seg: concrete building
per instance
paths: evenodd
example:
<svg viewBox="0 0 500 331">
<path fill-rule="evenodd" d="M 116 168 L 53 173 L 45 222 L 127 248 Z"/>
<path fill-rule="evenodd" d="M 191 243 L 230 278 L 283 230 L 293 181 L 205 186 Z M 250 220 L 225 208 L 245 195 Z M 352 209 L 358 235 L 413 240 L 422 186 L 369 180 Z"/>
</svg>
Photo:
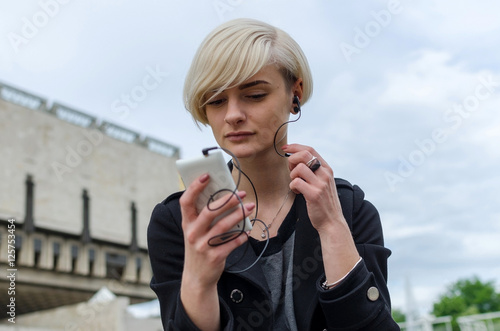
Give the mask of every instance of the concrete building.
<svg viewBox="0 0 500 331">
<path fill-rule="evenodd" d="M 151 272 L 147 250 L 146 232 L 151 212 L 155 204 L 181 187 L 174 162 L 179 156 L 179 149 L 172 145 L 147 137 L 55 102 L 49 107 L 47 100 L 7 85 L 0 84 L 0 304 L 4 308 L 14 300 L 16 317 L 31 312 L 84 302 L 104 286 L 117 296 L 127 298 L 128 302 L 135 303 L 152 300 L 156 297 L 149 287 Z M 14 284 L 14 291 L 9 291 Z"/>
</svg>

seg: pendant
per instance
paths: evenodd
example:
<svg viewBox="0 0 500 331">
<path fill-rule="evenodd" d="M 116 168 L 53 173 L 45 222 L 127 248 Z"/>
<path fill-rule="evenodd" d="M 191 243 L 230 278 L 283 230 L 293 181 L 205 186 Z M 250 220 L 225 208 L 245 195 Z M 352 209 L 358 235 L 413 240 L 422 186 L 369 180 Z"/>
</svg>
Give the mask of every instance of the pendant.
<svg viewBox="0 0 500 331">
<path fill-rule="evenodd" d="M 264 239 L 266 238 L 266 234 L 263 232 L 262 231 L 261 238 Z"/>
</svg>

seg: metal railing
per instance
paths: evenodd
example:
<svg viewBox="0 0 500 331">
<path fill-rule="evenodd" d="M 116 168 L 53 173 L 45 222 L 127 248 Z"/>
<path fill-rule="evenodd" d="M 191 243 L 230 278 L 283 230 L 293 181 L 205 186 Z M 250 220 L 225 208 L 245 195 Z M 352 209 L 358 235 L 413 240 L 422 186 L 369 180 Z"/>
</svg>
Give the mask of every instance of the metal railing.
<svg viewBox="0 0 500 331">
<path fill-rule="evenodd" d="M 47 100 L 16 88 L 0 83 L 0 98 L 4 100 L 27 108 L 35 110 L 45 110 Z"/>
<path fill-rule="evenodd" d="M 416 320 L 407 322 L 399 323 L 399 325 L 402 331 L 430 331 L 434 330 L 435 326 L 441 326 L 444 330 L 448 331 L 452 331 L 451 320 L 452 322 L 452 316 L 447 316 L 437 317 L 430 315 L 419 318 Z"/>
<path fill-rule="evenodd" d="M 493 312 L 489 313 L 464 316 L 457 318 L 458 323 L 461 331 L 493 331 L 500 330 L 499 323 L 500 325 L 500 312 Z M 496 320 L 497 326 L 495 326 L 495 322 Z"/>
<path fill-rule="evenodd" d="M 85 128 L 89 128 L 97 123 L 97 118 L 93 116 L 87 114 L 81 111 L 76 110 L 72 108 L 58 103 L 54 103 L 51 108 L 48 112 L 55 115 L 58 118 L 65 121 Z"/>
</svg>

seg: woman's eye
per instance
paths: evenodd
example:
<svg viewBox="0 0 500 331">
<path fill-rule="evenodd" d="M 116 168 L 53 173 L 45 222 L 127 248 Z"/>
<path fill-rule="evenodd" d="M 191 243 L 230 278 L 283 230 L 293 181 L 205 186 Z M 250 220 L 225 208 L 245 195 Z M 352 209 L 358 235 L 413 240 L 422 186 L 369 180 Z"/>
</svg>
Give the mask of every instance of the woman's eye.
<svg viewBox="0 0 500 331">
<path fill-rule="evenodd" d="M 248 96 L 248 98 L 252 99 L 253 100 L 259 100 L 265 97 L 267 95 L 264 93 L 260 94 L 253 94 Z"/>
<path fill-rule="evenodd" d="M 213 106 L 217 106 L 221 105 L 224 101 L 224 99 L 218 99 L 214 100 L 210 102 L 207 103 L 207 105 Z"/>
</svg>

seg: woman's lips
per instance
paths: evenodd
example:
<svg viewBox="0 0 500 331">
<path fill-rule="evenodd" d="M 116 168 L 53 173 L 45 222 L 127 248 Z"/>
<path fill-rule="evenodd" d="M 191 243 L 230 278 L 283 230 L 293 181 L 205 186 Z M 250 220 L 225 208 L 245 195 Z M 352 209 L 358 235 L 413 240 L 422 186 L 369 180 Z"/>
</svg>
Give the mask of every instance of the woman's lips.
<svg viewBox="0 0 500 331">
<path fill-rule="evenodd" d="M 229 141 L 236 142 L 241 141 L 246 139 L 253 134 L 252 132 L 244 131 L 240 131 L 238 132 L 231 132 L 226 134 L 225 136 Z"/>
</svg>

